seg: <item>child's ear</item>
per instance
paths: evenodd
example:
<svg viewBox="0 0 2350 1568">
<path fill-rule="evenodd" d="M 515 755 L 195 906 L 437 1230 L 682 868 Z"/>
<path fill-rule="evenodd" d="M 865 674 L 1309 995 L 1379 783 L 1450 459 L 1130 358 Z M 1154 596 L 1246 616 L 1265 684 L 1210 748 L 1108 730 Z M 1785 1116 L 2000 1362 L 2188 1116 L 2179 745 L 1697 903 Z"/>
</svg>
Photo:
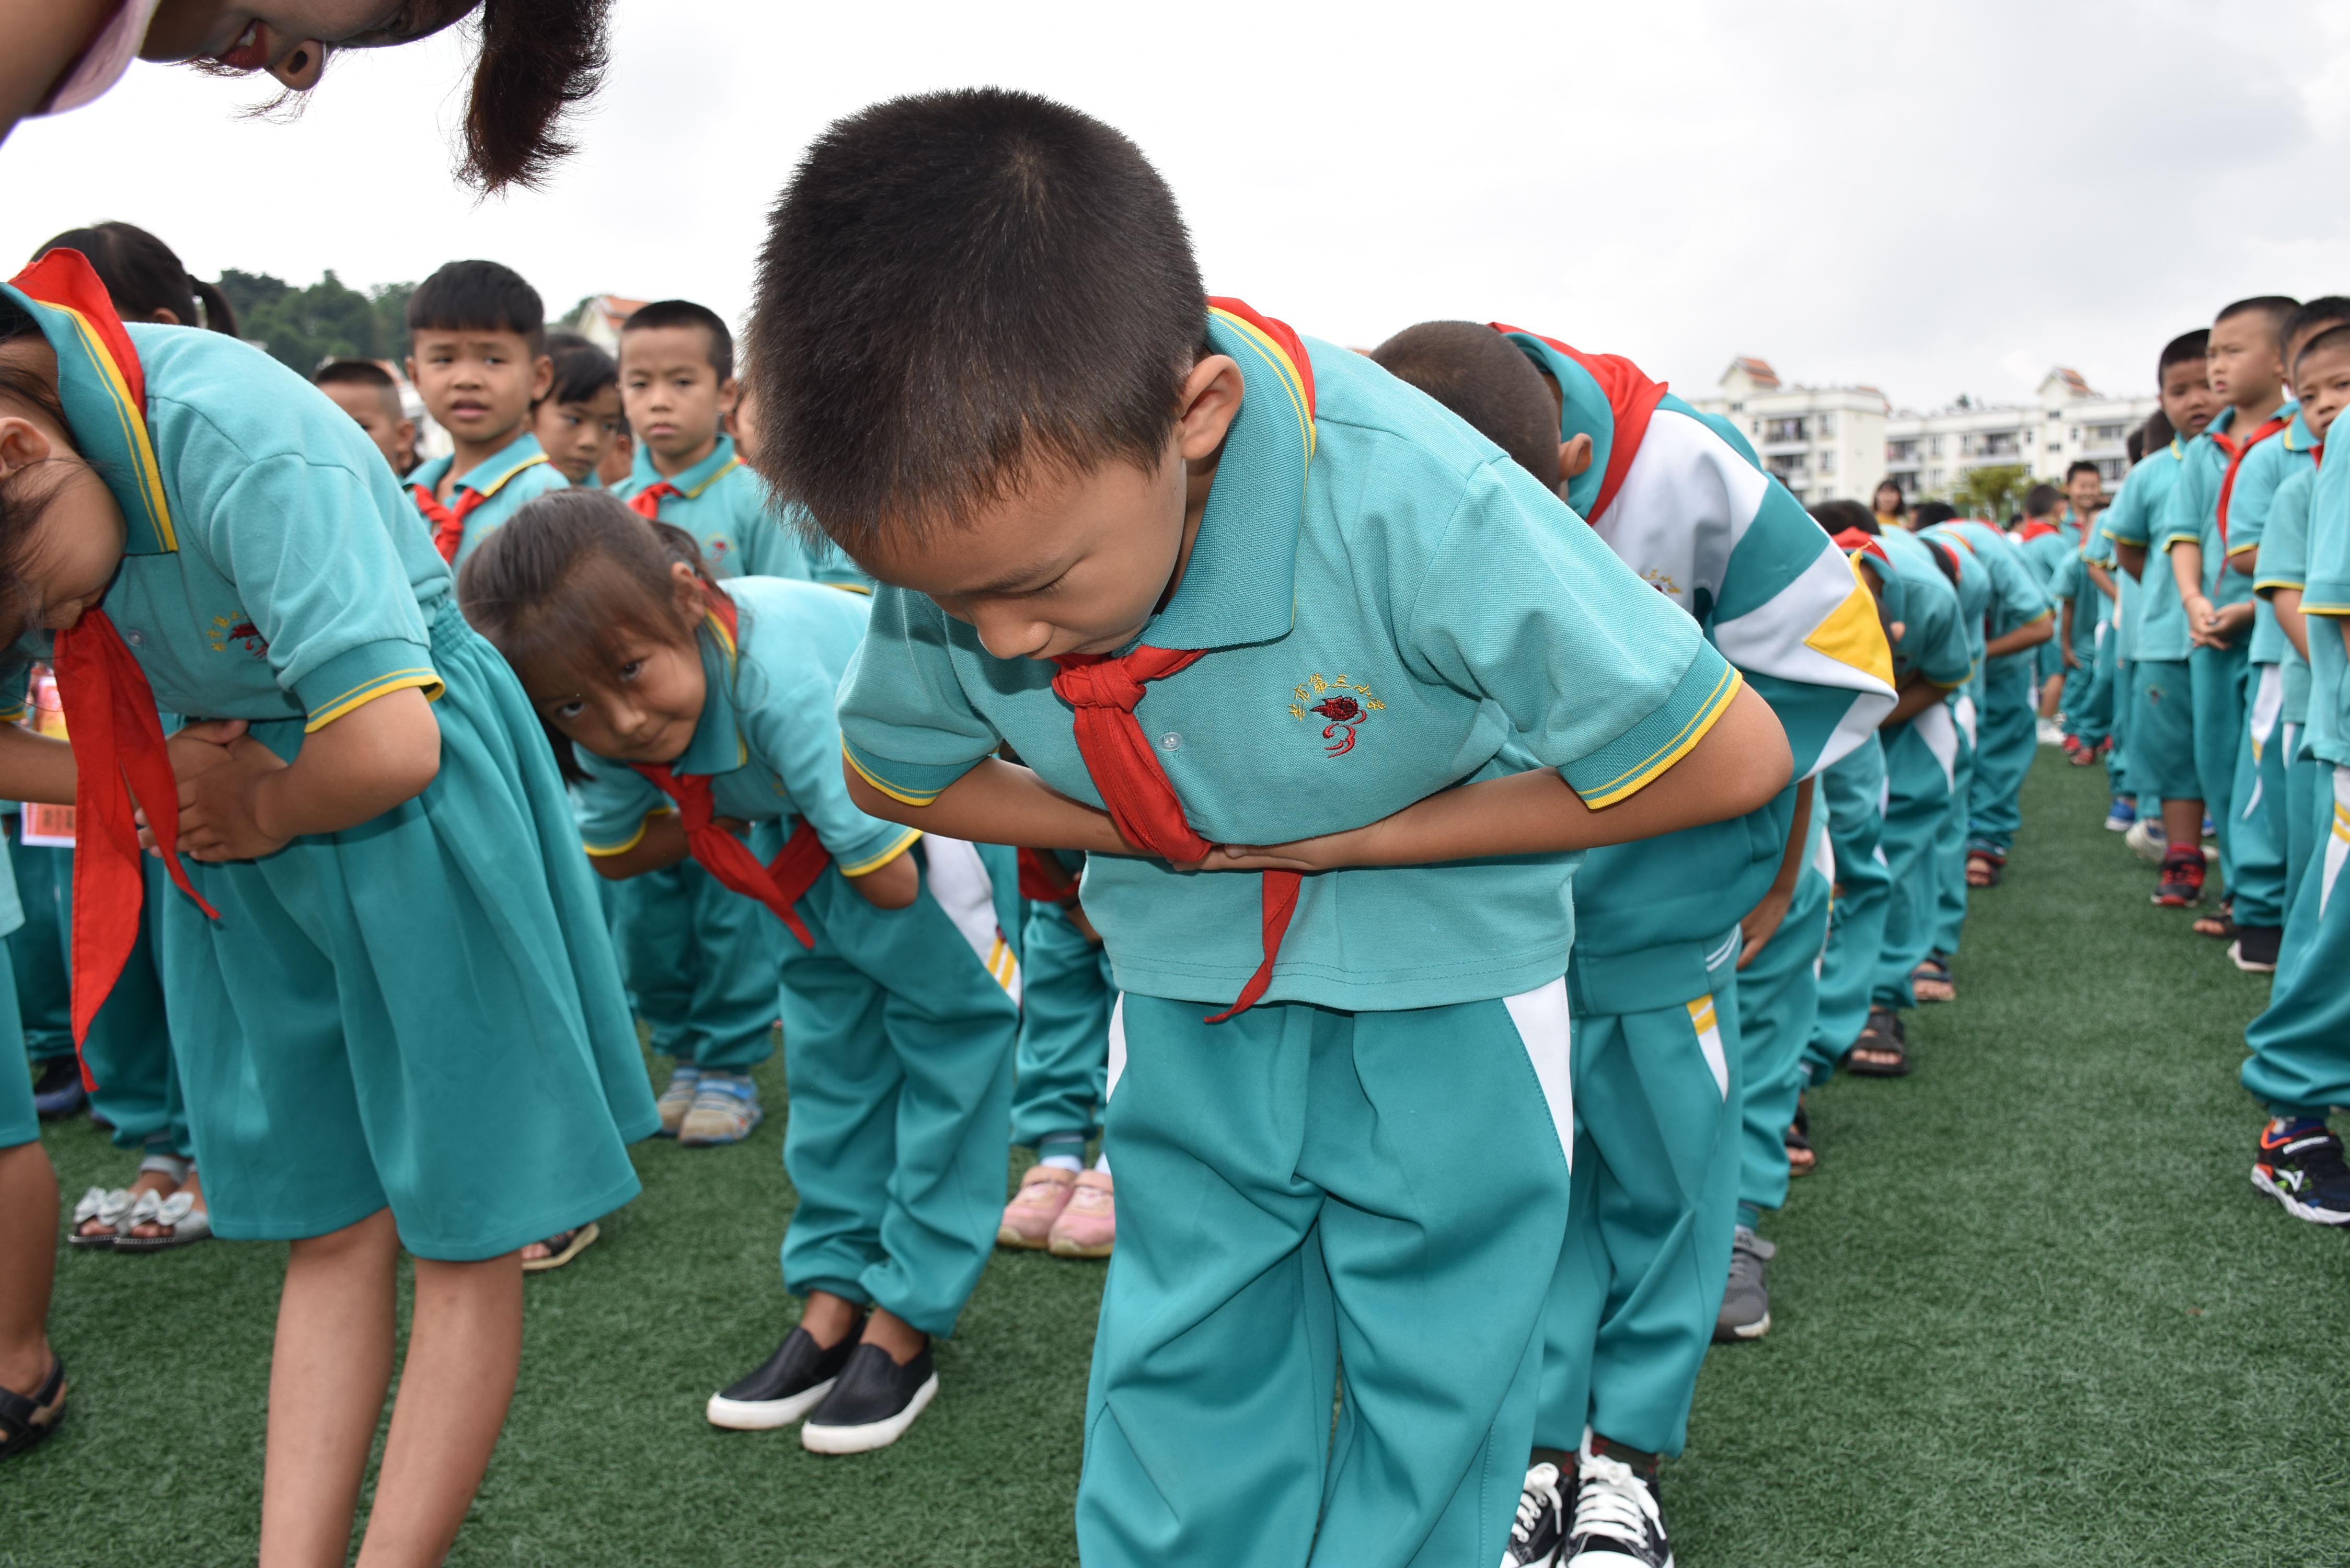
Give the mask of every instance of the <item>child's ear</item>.
<svg viewBox="0 0 2350 1568">
<path fill-rule="evenodd" d="M 722 417 L 732 414 L 740 403 L 740 386 L 738 378 L 729 376 L 720 381 L 717 389 L 718 405 Z"/>
<path fill-rule="evenodd" d="M 551 356 L 542 354 L 534 360 L 530 400 L 534 407 L 546 397 L 552 389 L 553 368 Z"/>
<path fill-rule="evenodd" d="M 47 460 L 55 452 L 55 445 L 39 427 L 19 416 L 0 416 L 0 482 L 4 482 L 29 465 Z"/>
</svg>

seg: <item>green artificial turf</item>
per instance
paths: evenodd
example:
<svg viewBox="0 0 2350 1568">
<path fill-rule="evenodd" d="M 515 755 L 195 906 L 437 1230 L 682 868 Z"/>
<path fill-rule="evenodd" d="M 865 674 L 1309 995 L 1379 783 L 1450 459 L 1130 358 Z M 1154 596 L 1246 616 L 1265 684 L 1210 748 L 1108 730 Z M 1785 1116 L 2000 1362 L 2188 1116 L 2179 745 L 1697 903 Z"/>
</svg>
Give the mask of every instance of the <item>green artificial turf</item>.
<svg viewBox="0 0 2350 1568">
<path fill-rule="evenodd" d="M 2350 1372 L 2350 1257 L 2343 1237 L 2288 1220 L 2245 1180 L 2259 1114 L 2234 1084 L 2242 1029 L 2267 991 L 2147 898 L 2152 876 L 2102 828 L 2100 775 L 2044 751 L 2026 792 L 2026 826 L 2004 886 L 1982 896 L 1956 965 L 1961 1001 L 1912 1016 L 1916 1074 L 1904 1081 L 1840 1079 L 1810 1098 L 1821 1167 L 1763 1228 L 1778 1243 L 1771 1335 L 1711 1355 L 1699 1390 L 1688 1455 L 1667 1469 L 1664 1495 L 1679 1561 L 1692 1568 L 1862 1565 L 2305 1564 L 2350 1560 L 2350 1440 L 2336 1406 Z M 787 1434 L 719 1434 L 702 1421 L 702 1400 L 765 1355 L 790 1320 L 775 1259 L 792 1195 L 779 1168 L 784 1100 L 779 1060 L 761 1069 L 770 1119 L 746 1145 L 715 1151 L 639 1145 L 646 1190 L 572 1268 L 531 1280 L 524 1376 L 504 1440 L 452 1562 L 462 1564 L 940 1564 L 946 1568 L 1035 1568 L 1075 1562 L 1069 1519 L 1101 1266 L 999 1252 L 940 1363 L 943 1393 L 903 1443 L 878 1456 L 819 1460 Z M 164 1256 L 63 1255 L 51 1331 L 75 1377 L 71 1415 L 56 1439 L 0 1469 L 0 1565 L 213 1564 L 255 1553 L 269 1338 L 282 1247 L 217 1242 Z M 126 1180 L 130 1161 L 80 1121 L 47 1130 L 68 1203 L 86 1185 Z"/>
</svg>

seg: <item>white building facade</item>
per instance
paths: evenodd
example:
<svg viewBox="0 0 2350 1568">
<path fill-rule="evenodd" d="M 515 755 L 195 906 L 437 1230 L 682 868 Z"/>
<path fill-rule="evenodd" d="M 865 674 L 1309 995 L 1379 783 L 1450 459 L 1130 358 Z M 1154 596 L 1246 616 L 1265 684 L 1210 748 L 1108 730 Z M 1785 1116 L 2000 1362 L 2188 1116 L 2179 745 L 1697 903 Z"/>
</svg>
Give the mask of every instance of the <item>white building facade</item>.
<svg viewBox="0 0 2350 1568">
<path fill-rule="evenodd" d="M 2059 367 L 2042 379 L 2033 403 L 1991 406 L 1953 405 L 1927 413 L 1893 410 L 1878 389 L 1866 386 L 1819 388 L 1784 384 L 1766 360 L 1742 356 L 1722 374 L 1718 396 L 1691 401 L 1700 410 L 1721 415 L 1739 424 L 1772 472 L 1805 504 L 1832 499 L 1869 501 L 1880 478 L 1890 477 L 1914 500 L 1948 495 L 1972 468 L 2021 464 L 2036 479 L 2058 483 L 2073 461 L 2096 462 L 2110 491 L 2127 469 L 2126 437 L 2159 406 L 2156 397 L 2112 398 L 2096 392 L 2077 371 Z"/>
</svg>

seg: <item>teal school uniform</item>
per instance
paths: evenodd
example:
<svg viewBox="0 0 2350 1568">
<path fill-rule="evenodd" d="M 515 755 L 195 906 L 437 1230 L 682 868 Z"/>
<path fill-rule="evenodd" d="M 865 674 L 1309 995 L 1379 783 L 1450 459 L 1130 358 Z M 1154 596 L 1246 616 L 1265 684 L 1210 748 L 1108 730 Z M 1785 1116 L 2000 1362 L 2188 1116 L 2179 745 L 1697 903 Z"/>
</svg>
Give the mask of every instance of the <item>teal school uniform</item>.
<svg viewBox="0 0 2350 1568">
<path fill-rule="evenodd" d="M 2114 596 L 2105 601 L 2091 711 L 2104 717 L 2112 742 L 2106 761 L 2109 788 L 2115 795 L 2135 797 L 2141 793 L 2131 767 L 2135 674 L 2134 648 L 2142 595 L 2137 578 L 2119 569 L 2111 536 L 2102 525 L 2103 518 L 2084 547 L 2084 561 L 2104 566 L 2114 587 Z"/>
<path fill-rule="evenodd" d="M 2144 547 L 2146 565 L 2136 584 L 2135 618 L 2126 619 L 2122 656 L 2131 663 L 2130 764 L 2143 812 L 2159 799 L 2199 799 L 2203 790 L 2196 769 L 2195 732 L 2189 658 L 2191 646 L 2183 607 L 2161 538 L 2167 532 L 2170 496 L 2186 467 L 2189 442 L 2175 439 L 2131 469 L 2108 514 L 2105 532 L 2113 543 Z"/>
<path fill-rule="evenodd" d="M 2026 522 L 2014 534 L 2007 535 L 2044 595 L 2055 603 L 2055 581 L 2069 561 L 2077 559 L 2082 533 L 2082 523 L 2068 508 L 2056 524 L 2039 520 Z M 2062 637 L 2032 649 L 2033 675 L 2039 683 L 2065 680 L 2069 672 L 2063 660 Z"/>
<path fill-rule="evenodd" d="M 510 670 L 457 615 L 444 566 L 374 448 L 328 399 L 254 348 L 219 335 L 132 324 L 30 306 L 58 358 L 61 394 L 75 437 L 106 477 L 129 522 L 128 553 L 102 604 L 165 711 L 249 720 L 254 738 L 290 759 L 308 732 L 386 692 L 413 687 L 436 694 L 440 773 L 420 796 L 350 830 L 300 837 L 260 861 L 185 866 L 217 921 L 177 892 L 163 899 L 161 968 L 170 981 L 178 1064 L 214 1231 L 232 1239 L 288 1239 L 327 1234 L 389 1206 L 410 1251 L 452 1262 L 488 1258 L 610 1211 L 638 1190 L 623 1143 L 655 1126 L 653 1108 L 595 899 L 538 722 Z M 19 660 L 48 656 L 46 636 L 18 645 Z M 145 404 L 126 392 L 143 364 Z"/>
<path fill-rule="evenodd" d="M 1024 984 L 1012 1124 L 1012 1143 L 1033 1147 L 1047 1136 L 1070 1133 L 1089 1138 L 1097 1134 L 1107 1087 L 1110 1019 L 1117 994 L 1106 948 L 1079 929 L 1063 903 L 1026 898 L 1022 954 Z M 1042 851 L 1057 857 L 1071 875 L 1082 874 L 1085 857 L 1072 852 Z"/>
<path fill-rule="evenodd" d="M 1574 884 L 1579 932 L 1567 975 L 1577 1103 L 1576 1197 L 1548 1310 L 1537 1445 L 1573 1449 L 1586 1428 L 1648 1451 L 1679 1452 L 1697 1376 L 1720 1310 L 1741 1183 L 1741 1134 L 1749 1066 L 1759 1066 L 1763 1099 L 1775 1104 L 1810 1029 L 1772 1011 L 1794 1002 L 1778 989 L 1767 993 L 1758 1064 L 1744 1042 L 1750 1007 L 1734 964 L 1742 943 L 1735 921 L 1767 893 L 1786 849 L 1795 785 L 1749 816 L 1589 852 Z M 1741 435 L 1663 393 L 1641 425 L 1625 414 L 1645 377 L 1617 358 L 1583 356 L 1530 332 L 1508 335 L 1562 389 L 1561 440 L 1589 436 L 1595 458 L 1566 494 L 1590 510 L 1590 528 L 1639 576 L 1690 616 L 1781 719 L 1799 780 L 1852 750 L 1893 706 L 1892 669 L 1875 604 L 1849 562 L 1785 489 L 1770 479 Z M 1611 399 L 1599 376 L 1624 383 Z"/>
<path fill-rule="evenodd" d="M 2239 462 L 2224 528 L 2218 510 L 2230 456 L 2220 440 L 2232 429 L 2237 410 L 2225 408 L 2188 448 L 2179 480 L 2167 501 L 2158 545 L 2163 554 L 2180 542 L 2195 543 L 2202 549 L 2202 587 L 2216 608 L 2252 600 L 2252 578 L 2240 568 L 2233 552 L 2255 544 L 2269 499 L 2292 462 L 2305 462 L 2310 438 L 2297 421 L 2298 406 L 2288 401 L 2271 422 L 2283 427 L 2255 441 Z M 2236 862 L 2235 781 L 2245 736 L 2250 637 L 2241 632 L 2226 648 L 2193 647 L 2189 655 L 2189 689 L 2193 708 L 2195 770 L 2207 812 L 2216 827 L 2220 868 L 2232 898 L 2241 874 Z M 2272 910 L 2282 867 L 2266 866 L 2256 875 L 2255 905 L 2260 913 Z M 2281 443 L 2299 430 L 2299 447 L 2290 450 Z M 2240 527 L 2238 512 L 2250 514 Z"/>
<path fill-rule="evenodd" d="M 1828 816 L 1815 793 L 1826 788 L 1825 773 L 1818 777 L 1802 869 L 1789 909 L 1776 930 L 1737 977 L 1739 1031 L 1743 1060 L 1738 1191 L 1740 1211 L 1779 1209 L 1784 1203 L 1791 1174 L 1784 1138 L 1810 1075 L 1806 1057 L 1817 1027 L 1821 983 L 1830 922 L 1835 861 L 1828 838 Z"/>
<path fill-rule="evenodd" d="M 1967 847 L 2005 855 L 2021 823 L 2020 792 L 2037 749 L 2033 685 L 2038 649 L 1986 659 L 1981 670 L 1976 764 L 1969 793 Z M 2054 615 L 2052 603 L 2026 557 L 1999 529 L 1981 522 L 1962 521 L 1942 525 L 1933 532 L 1963 540 L 1988 571 L 1991 592 L 1985 634 L 1991 639 L 2002 638 Z M 1961 857 L 1958 888 L 1965 888 Z"/>
<path fill-rule="evenodd" d="M 1888 793 L 1885 746 L 1874 734 L 1819 775 L 1814 813 L 1825 818 L 1834 864 L 1825 945 L 1821 958 L 1813 1030 L 1804 1055 L 1810 1082 L 1825 1083 L 1866 1027 L 1894 890 L 1882 841 Z"/>
<path fill-rule="evenodd" d="M 2246 1030 L 2251 1054 L 2241 1070 L 2242 1085 L 2277 1116 L 2321 1116 L 2350 1103 L 2350 892 L 2342 884 L 2344 867 L 2350 862 L 2350 658 L 2346 658 L 2342 628 L 2350 622 L 2350 464 L 2327 462 L 2318 469 L 2310 495 L 2303 610 L 2307 616 L 2310 674 L 2304 745 L 2324 774 L 2311 806 L 2315 849 L 2286 915 L 2278 969 L 2269 1005 Z"/>
<path fill-rule="evenodd" d="M 66 901 L 70 897 L 72 850 L 55 846 L 29 846 L 22 843 L 22 814 L 12 808 L 4 821 L 8 836 L 7 854 L 22 911 L 22 923 L 6 937 L 14 976 L 13 989 L 28 1059 L 36 1063 L 73 1056 L 69 970 L 70 926 Z"/>
<path fill-rule="evenodd" d="M 2320 839 L 2314 808 L 2324 769 L 2306 747 L 2311 663 L 2283 633 L 2271 607 L 2266 624 L 2275 641 L 2280 679 L 2274 758 L 2284 771 L 2285 885 L 2281 907 L 2289 911 Z M 2264 602 L 2282 588 L 2300 592 L 2306 587 L 2311 500 L 2317 471 L 2313 467 L 2288 476 L 2278 487 L 2264 527 L 2254 587 Z"/>
<path fill-rule="evenodd" d="M 1076 1521 L 1088 1564 L 1450 1563 L 1500 1557 L 1534 1428 L 1542 1313 L 1566 1221 L 1573 1125 L 1565 975 L 1575 931 L 1573 854 L 1347 870 L 1305 877 L 1261 1002 L 1213 1024 L 1263 963 L 1261 876 L 1178 873 L 1156 857 L 1090 856 L 1081 891 L 1119 985 L 1128 1066 L 1111 1096 L 1106 1132 L 1119 1171 L 1119 1231 L 1097 1334 Z M 1449 786 L 1549 766 L 1594 805 L 1628 797 L 1683 753 L 1728 704 L 1740 680 L 1686 615 L 1638 578 L 1534 479 L 1452 415 L 1362 358 L 1216 304 L 1205 332 L 1241 366 L 1245 388 L 1181 584 L 1140 642 L 1202 656 L 1149 685 L 1132 712 L 1192 827 L 1213 842 L 1270 843 L 1367 825 Z M 885 586 L 840 702 L 847 755 L 877 789 L 921 805 L 1006 742 L 1049 785 L 1098 805 L 1052 664 L 995 659 L 927 598 Z M 1344 1377 L 1339 1435 L 1332 1441 L 1333 1382 Z"/>
<path fill-rule="evenodd" d="M 1952 695 L 1882 734 L 1886 773 L 1886 802 L 1879 842 L 1892 891 L 1872 990 L 1872 1006 L 1899 1009 L 1914 1005 L 1911 972 L 1936 945 L 1940 886 L 1934 872 L 1937 839 L 1954 809 L 1962 741 L 1959 708 L 1976 665 L 1956 588 L 1936 563 L 1933 545 L 1905 530 L 1891 530 L 1878 540 L 1890 568 L 1884 576 L 1884 608 L 1887 620 L 1905 628 L 1893 649 L 1897 677 L 1915 676 Z"/>
<path fill-rule="evenodd" d="M 39 1121 L 34 1099 L 23 1031 L 15 1002 L 13 975 L 0 972 L 0 1150 L 39 1141 Z M 0 855 L 0 938 L 12 937 L 23 925 L 24 915 L 7 857 Z M 11 948 L 0 940 L 0 970 L 11 969 Z"/>
<path fill-rule="evenodd" d="M 752 823 L 764 860 L 804 822 L 824 845 L 831 862 L 796 905 L 812 943 L 785 932 L 775 945 L 782 962 L 765 972 L 771 1007 L 781 1006 L 791 1109 L 783 1158 L 800 1199 L 782 1246 L 783 1282 L 795 1295 L 819 1289 L 888 1309 L 926 1334 L 949 1334 L 992 1250 L 1000 1214 L 1018 1008 L 1016 883 L 1009 853 L 975 857 L 970 846 L 941 839 L 922 851 L 922 894 L 906 909 L 879 910 L 846 880 L 889 861 L 920 836 L 856 810 L 843 779 L 833 693 L 866 626 L 868 599 L 810 583 L 737 576 L 726 584 L 740 619 L 732 632 L 713 615 L 700 633 L 707 694 L 700 723 L 674 771 L 709 778 L 716 813 Z M 669 804 L 635 768 L 581 752 L 580 829 L 591 856 L 625 851 Z M 957 901 L 986 858 L 982 898 Z M 729 894 L 780 929 L 782 924 L 745 896 Z"/>
<path fill-rule="evenodd" d="M 1936 826 L 1929 874 L 1933 879 L 1930 951 L 1945 955 L 1957 952 L 1969 900 L 1965 869 L 1976 769 L 1990 671 L 1985 655 L 1990 620 L 1998 607 L 1998 579 L 1965 537 L 1946 528 L 1928 531 L 1958 571 L 1954 584 L 1973 670 L 1966 686 L 1949 700 L 1956 747 L 1952 766 L 1950 806 Z"/>
<path fill-rule="evenodd" d="M 568 486 L 563 473 L 549 462 L 525 423 L 513 441 L 459 476 L 450 493 L 448 510 L 464 506 L 462 538 L 451 566 L 459 568 L 482 539 L 510 518 L 522 504 L 540 494 Z M 432 514 L 424 510 L 421 497 L 434 497 L 455 461 L 452 455 L 423 462 L 400 483 L 431 535 L 434 524 Z"/>
<path fill-rule="evenodd" d="M 773 977 L 783 960 L 781 926 L 755 904 L 725 888 L 699 865 L 688 860 L 609 886 L 613 936 L 632 1003 L 647 1025 L 655 1052 L 708 1070 L 742 1074 L 771 1054 L 777 1004 Z M 694 535 L 710 574 L 723 580 L 746 576 L 830 582 L 866 592 L 864 581 L 836 550 L 809 547 L 770 504 L 755 474 L 740 461 L 732 437 L 721 435 L 710 455 L 669 479 L 658 472 L 650 446 L 638 444 L 631 473 L 612 493 L 628 502 L 658 486 L 658 518 Z"/>
</svg>

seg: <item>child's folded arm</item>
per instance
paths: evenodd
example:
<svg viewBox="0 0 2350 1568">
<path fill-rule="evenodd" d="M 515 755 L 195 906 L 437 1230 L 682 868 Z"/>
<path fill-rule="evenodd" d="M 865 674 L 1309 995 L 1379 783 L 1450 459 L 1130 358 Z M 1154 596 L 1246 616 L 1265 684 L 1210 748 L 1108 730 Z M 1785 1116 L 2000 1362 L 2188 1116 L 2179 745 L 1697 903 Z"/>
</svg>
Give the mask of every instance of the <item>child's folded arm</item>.
<svg viewBox="0 0 2350 1568">
<path fill-rule="evenodd" d="M 1118 835 L 1107 812 L 1087 805 L 1052 789 L 1030 769 L 995 758 L 983 758 L 922 804 L 879 787 L 851 750 L 844 756 L 843 768 L 850 801 L 869 815 L 971 842 L 1125 855 L 1139 853 Z"/>
<path fill-rule="evenodd" d="M 61 740 L 35 733 L 13 722 L 0 723 L 0 798 L 42 804 L 73 805 L 76 795 L 77 771 L 69 745 Z"/>
</svg>

